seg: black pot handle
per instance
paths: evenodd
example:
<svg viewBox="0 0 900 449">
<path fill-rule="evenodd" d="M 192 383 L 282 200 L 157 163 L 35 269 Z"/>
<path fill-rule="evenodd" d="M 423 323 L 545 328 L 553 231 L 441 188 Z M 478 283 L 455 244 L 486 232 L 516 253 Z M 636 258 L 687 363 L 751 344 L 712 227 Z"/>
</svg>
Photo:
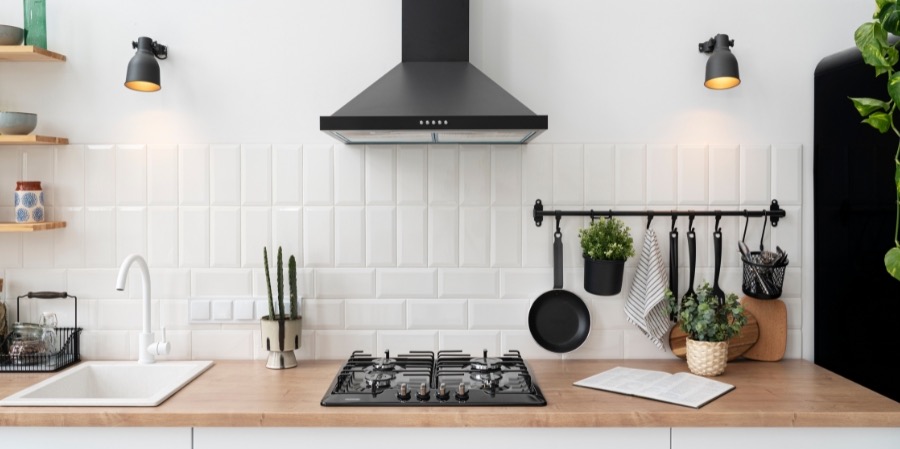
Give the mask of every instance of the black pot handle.
<svg viewBox="0 0 900 449">
<path fill-rule="evenodd" d="M 553 251 L 554 263 L 554 289 L 561 289 L 563 286 L 563 247 L 561 239 L 561 232 L 557 231 L 554 235 Z"/>
</svg>

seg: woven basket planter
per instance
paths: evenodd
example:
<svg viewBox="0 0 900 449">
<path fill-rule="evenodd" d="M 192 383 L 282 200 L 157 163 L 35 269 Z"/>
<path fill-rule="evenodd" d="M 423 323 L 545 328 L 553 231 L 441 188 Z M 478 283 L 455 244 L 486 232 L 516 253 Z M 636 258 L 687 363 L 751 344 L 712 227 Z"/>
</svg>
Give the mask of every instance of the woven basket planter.
<svg viewBox="0 0 900 449">
<path fill-rule="evenodd" d="M 688 338 L 686 342 L 687 352 L 686 356 L 689 369 L 692 373 L 703 376 L 717 376 L 724 373 L 727 361 L 728 351 L 728 341 L 720 342 L 714 342 L 698 341 Z"/>
</svg>

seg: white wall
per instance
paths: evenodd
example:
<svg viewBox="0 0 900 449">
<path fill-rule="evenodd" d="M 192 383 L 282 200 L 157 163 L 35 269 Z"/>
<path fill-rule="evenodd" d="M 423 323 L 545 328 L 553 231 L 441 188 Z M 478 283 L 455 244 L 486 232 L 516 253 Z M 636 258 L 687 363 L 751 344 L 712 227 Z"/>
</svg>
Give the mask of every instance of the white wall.
<svg viewBox="0 0 900 449">
<path fill-rule="evenodd" d="M 66 63 L 0 63 L 0 108 L 39 113 L 38 133 L 69 136 L 74 146 L 0 150 L 0 186 L 24 176 L 44 180 L 55 217 L 70 222 L 64 232 L 0 236 L 0 269 L 5 269 L 7 300 L 30 289 L 66 289 L 84 299 L 85 356 L 96 358 L 130 358 L 139 322 L 138 302 L 111 289 L 116 264 L 130 251 L 150 252 L 158 309 L 187 357 L 258 357 L 253 324 L 190 324 L 188 297 L 218 300 L 224 284 L 234 297 L 262 297 L 258 249 L 263 243 L 290 245 L 302 256 L 308 285 L 306 357 L 343 357 L 348 348 L 379 349 L 398 338 L 436 347 L 530 345 L 524 318 L 529 298 L 550 286 L 547 228 L 536 229 L 527 219 L 535 197 L 565 208 L 756 208 L 774 196 L 789 210 L 774 240 L 792 252 L 788 292 L 791 334 L 789 357 L 812 357 L 812 273 L 812 214 L 812 84 L 814 67 L 822 57 L 851 46 L 853 29 L 871 15 L 872 4 L 834 0 L 673 2 L 473 0 L 472 61 L 536 112 L 550 115 L 550 129 L 527 148 L 353 148 L 333 145 L 318 129 L 318 116 L 330 114 L 400 60 L 400 1 L 156 1 L 151 8 L 133 2 L 48 0 L 48 46 L 70 58 Z M 595 314 L 591 345 L 580 353 L 588 357 L 660 357 L 621 317 L 621 298 L 590 298 Z M 155 94 L 140 94 L 121 87 L 133 39 L 145 34 L 169 46 L 170 58 L 161 62 L 163 90 Z M 721 31 L 735 39 L 743 83 L 738 89 L 716 93 L 701 87 L 705 58 L 695 46 Z M 578 291 L 575 220 L 566 225 L 571 289 Z M 426 292 L 387 294 L 380 289 L 406 279 L 423 281 Z M 16 24 L 22 16 L 20 2 L 0 3 L 0 22 Z M 506 193 L 500 202 L 478 190 L 487 185 Z M 520 230 L 518 236 L 490 230 L 491 222 Z M 0 195 L 0 213 L 9 214 L 10 198 Z M 344 281 L 363 281 L 361 290 L 347 291 Z M 740 291 L 726 268 L 726 287 Z M 733 254 L 725 266 L 736 272 L 739 262 Z M 476 291 L 447 291 L 461 282 Z M 455 175 L 438 169 L 455 163 Z M 431 323 L 437 309 L 448 315 Z"/>
</svg>

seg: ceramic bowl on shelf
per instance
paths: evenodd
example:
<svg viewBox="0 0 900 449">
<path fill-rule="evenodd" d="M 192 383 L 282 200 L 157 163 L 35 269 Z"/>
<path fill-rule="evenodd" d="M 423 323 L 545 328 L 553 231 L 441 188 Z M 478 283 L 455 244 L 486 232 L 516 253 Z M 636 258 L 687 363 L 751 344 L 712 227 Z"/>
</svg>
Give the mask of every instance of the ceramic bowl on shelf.
<svg viewBox="0 0 900 449">
<path fill-rule="evenodd" d="M 9 135 L 27 135 L 35 129 L 37 122 L 37 115 L 32 113 L 0 111 L 0 134 Z"/>
<path fill-rule="evenodd" d="M 0 45 L 19 45 L 22 43 L 24 34 L 23 29 L 18 27 L 8 25 L 4 25 L 0 24 Z"/>
</svg>

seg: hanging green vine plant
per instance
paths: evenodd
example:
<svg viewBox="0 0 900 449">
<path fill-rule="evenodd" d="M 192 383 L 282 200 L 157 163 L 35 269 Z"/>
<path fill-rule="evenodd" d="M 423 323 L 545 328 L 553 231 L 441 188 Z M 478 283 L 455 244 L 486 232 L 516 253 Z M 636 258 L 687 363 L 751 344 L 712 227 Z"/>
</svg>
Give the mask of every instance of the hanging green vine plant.
<svg viewBox="0 0 900 449">
<path fill-rule="evenodd" d="M 897 0 L 876 0 L 876 8 L 872 22 L 863 23 L 854 34 L 856 45 L 861 52 L 865 63 L 875 68 L 875 77 L 887 74 L 887 90 L 890 100 L 886 101 L 870 98 L 850 98 L 858 112 L 864 118 L 862 122 L 868 124 L 882 133 L 891 131 L 900 138 L 900 132 L 894 122 L 894 113 L 900 100 L 900 73 L 895 72 L 894 66 L 900 58 L 896 45 L 888 43 L 888 33 L 900 36 L 900 7 Z M 896 201 L 896 212 L 894 236 L 894 247 L 889 249 L 884 258 L 885 267 L 890 275 L 900 280 L 900 215 L 900 141 L 894 157 L 895 171 L 894 177 Z"/>
</svg>

